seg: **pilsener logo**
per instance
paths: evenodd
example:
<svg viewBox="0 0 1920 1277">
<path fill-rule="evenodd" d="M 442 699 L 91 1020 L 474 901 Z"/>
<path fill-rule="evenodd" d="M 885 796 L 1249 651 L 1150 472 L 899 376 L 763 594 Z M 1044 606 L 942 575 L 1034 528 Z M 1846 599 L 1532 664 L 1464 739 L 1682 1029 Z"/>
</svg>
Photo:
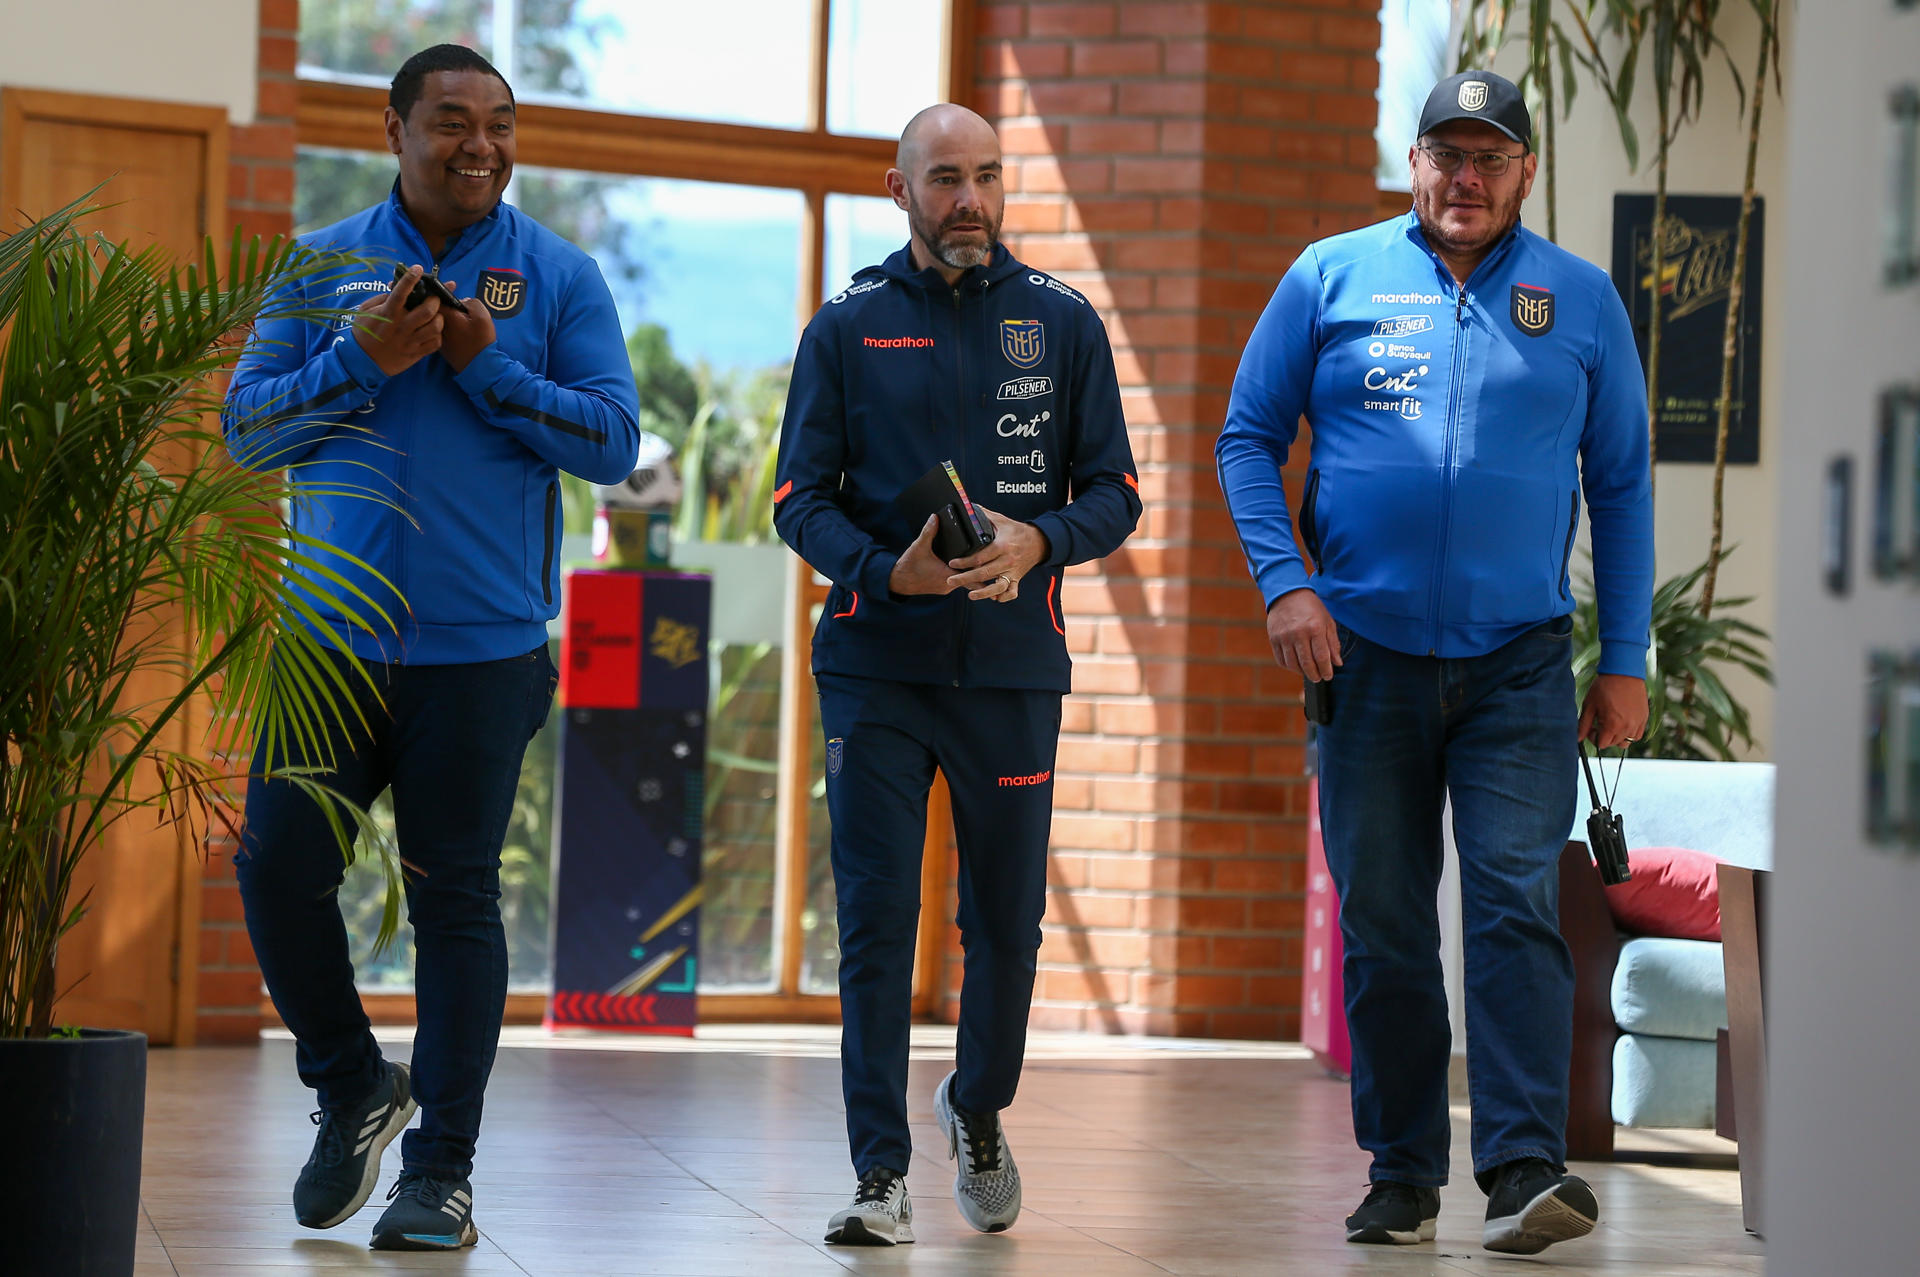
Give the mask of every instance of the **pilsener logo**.
<svg viewBox="0 0 1920 1277">
<path fill-rule="evenodd" d="M 1036 774 L 1024 776 L 1005 776 L 999 777 L 997 783 L 999 787 L 1025 787 L 1047 783 L 1051 777 L 1051 769 Z"/>
<path fill-rule="evenodd" d="M 930 348 L 936 344 L 932 338 L 910 336 L 891 338 L 879 338 L 868 336 L 862 339 L 864 346 L 870 348 L 897 349 L 905 348 L 909 349 Z"/>
</svg>

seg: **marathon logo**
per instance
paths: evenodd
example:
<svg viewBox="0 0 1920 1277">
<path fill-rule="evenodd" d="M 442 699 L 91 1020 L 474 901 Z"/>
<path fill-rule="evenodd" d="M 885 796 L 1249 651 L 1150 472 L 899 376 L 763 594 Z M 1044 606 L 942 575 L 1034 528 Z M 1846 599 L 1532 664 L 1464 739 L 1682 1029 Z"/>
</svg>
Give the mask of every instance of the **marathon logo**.
<svg viewBox="0 0 1920 1277">
<path fill-rule="evenodd" d="M 999 777 L 997 783 L 999 787 L 1028 787 L 1047 783 L 1051 778 L 1051 769 L 1026 776 L 1005 776 Z"/>
<path fill-rule="evenodd" d="M 1449 300 L 1445 295 L 1409 292 L 1407 293 L 1373 293 L 1370 299 L 1373 304 L 1402 305 L 1445 305 Z"/>
<path fill-rule="evenodd" d="M 932 348 L 935 343 L 933 338 L 907 336 L 891 338 L 879 338 L 867 336 L 862 338 L 863 345 L 868 348 L 885 349 L 911 349 Z"/>
</svg>

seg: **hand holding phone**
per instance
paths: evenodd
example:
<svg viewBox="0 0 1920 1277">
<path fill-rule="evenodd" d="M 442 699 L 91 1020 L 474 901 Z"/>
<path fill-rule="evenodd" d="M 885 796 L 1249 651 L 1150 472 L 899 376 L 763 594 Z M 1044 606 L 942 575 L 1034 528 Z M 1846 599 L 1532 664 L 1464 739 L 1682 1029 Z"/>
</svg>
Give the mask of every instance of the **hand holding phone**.
<svg viewBox="0 0 1920 1277">
<path fill-rule="evenodd" d="M 423 273 L 417 279 L 405 302 L 406 309 L 412 311 L 430 297 L 435 298 L 443 307 L 459 311 L 463 314 L 468 313 L 465 303 L 454 295 L 434 274 Z M 408 272 L 409 268 L 403 265 L 396 265 L 393 283 L 396 287 Z"/>
</svg>

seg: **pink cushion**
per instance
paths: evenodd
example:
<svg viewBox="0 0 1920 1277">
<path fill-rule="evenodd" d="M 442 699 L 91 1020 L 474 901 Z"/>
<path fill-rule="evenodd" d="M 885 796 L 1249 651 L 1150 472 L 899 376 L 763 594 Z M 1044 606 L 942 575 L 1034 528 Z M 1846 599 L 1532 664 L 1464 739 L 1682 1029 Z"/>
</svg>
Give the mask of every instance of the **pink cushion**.
<svg viewBox="0 0 1920 1277">
<path fill-rule="evenodd" d="M 1641 935 L 1719 942 L 1721 936 L 1716 857 L 1696 850 L 1658 847 L 1629 850 L 1630 881 L 1604 888 L 1613 917 L 1621 929 Z"/>
</svg>

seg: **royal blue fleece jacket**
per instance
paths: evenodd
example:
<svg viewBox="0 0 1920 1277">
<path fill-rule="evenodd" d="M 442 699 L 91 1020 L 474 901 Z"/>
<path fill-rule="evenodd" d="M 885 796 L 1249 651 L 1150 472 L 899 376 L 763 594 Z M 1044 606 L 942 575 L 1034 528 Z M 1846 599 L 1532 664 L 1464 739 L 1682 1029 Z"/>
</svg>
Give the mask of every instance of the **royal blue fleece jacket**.
<svg viewBox="0 0 1920 1277">
<path fill-rule="evenodd" d="M 332 325 L 288 318 L 263 323 L 238 364 L 222 415 L 225 437 L 236 460 L 257 470 L 291 470 L 304 495 L 292 508 L 297 528 L 370 565 L 398 590 L 400 598 L 337 554 L 319 556 L 396 618 L 398 633 L 347 632 L 356 655 L 393 664 L 463 664 L 520 656 L 542 643 L 559 602 L 560 469 L 598 483 L 617 483 L 632 471 L 639 448 L 638 396 L 613 300 L 593 259 L 506 203 L 451 238 L 437 262 L 400 204 L 397 185 L 387 201 L 301 239 L 315 249 L 340 249 L 376 262 L 359 275 L 336 275 L 302 284 L 293 306 L 350 308 L 387 290 L 395 263 L 432 263 L 464 298 L 487 297 L 498 335 L 459 374 L 437 353 L 388 378 L 358 344 L 346 315 Z"/>
<path fill-rule="evenodd" d="M 1370 641 L 1403 652 L 1457 659 L 1482 654 L 1575 607 L 1567 574 L 1583 491 L 1589 512 L 1604 673 L 1644 677 L 1654 565 L 1645 381 L 1626 312 L 1605 273 L 1517 225 L 1459 286 L 1409 215 L 1312 244 L 1282 279 L 1245 349 L 1216 451 L 1220 482 L 1267 606 L 1289 591 L 1312 587 L 1335 619 Z M 1301 558 L 1280 474 L 1304 414 L 1312 428 L 1312 451 L 1297 526 L 1316 571 Z"/>
<path fill-rule="evenodd" d="M 1015 260 L 1001 245 L 988 265 L 966 271 L 955 285 L 914 266 L 907 248 L 862 271 L 808 323 L 797 352 L 778 456 L 775 525 L 784 541 L 834 584 L 813 638 L 814 671 L 956 686 L 1068 691 L 1070 675 L 1060 591 L 1064 567 L 1106 556 L 1132 532 L 1142 508 L 1106 330 L 1081 294 Z M 933 466 L 952 460 L 973 502 L 1038 528 L 1048 540 L 1049 556 L 1023 579 L 1014 602 L 970 601 L 966 592 L 893 597 L 887 587 L 893 567 L 921 529 L 893 506 L 896 496 Z"/>
</svg>

